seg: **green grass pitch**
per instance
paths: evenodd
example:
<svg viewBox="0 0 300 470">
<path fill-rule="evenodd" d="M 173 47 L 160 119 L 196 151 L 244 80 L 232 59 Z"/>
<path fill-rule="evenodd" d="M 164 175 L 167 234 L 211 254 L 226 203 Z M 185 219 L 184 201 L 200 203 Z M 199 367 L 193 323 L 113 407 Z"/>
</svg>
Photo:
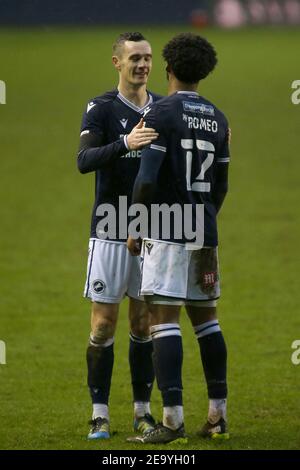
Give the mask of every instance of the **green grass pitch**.
<svg viewBox="0 0 300 470">
<path fill-rule="evenodd" d="M 86 442 L 87 422 L 90 417 L 90 406 L 86 383 L 85 352 L 89 328 L 89 303 L 81 297 L 85 276 L 90 217 L 94 188 L 94 175 L 80 175 L 75 166 L 81 115 L 88 99 L 114 87 L 117 78 L 110 61 L 112 42 L 120 31 L 133 28 L 99 28 L 89 29 L 0 30 L 0 78 L 7 84 L 7 105 L 0 105 L 0 273 L 0 337 L 7 345 L 7 365 L 0 365 L 0 449 L 134 449 L 124 441 L 132 430 L 131 388 L 129 384 L 127 303 L 122 304 L 117 335 L 111 398 L 111 424 L 114 435 L 109 442 Z M 201 84 L 200 92 L 224 110 L 232 128 L 232 158 L 229 194 L 219 220 L 222 279 L 222 298 L 219 303 L 219 317 L 228 344 L 229 360 L 229 419 L 231 439 L 221 444 L 208 443 L 196 439 L 195 432 L 206 417 L 207 399 L 199 358 L 198 346 L 184 312 L 181 319 L 185 354 L 183 373 L 186 429 L 190 440 L 185 449 L 297 449 L 300 445 L 299 393 L 300 367 L 291 363 L 292 341 L 300 339 L 299 298 L 299 233 L 300 173 L 299 144 L 300 107 L 291 103 L 291 82 L 300 78 L 298 60 L 300 31 L 272 28 L 226 32 L 212 29 L 203 32 L 216 46 L 219 56 L 219 64 L 214 74 Z M 160 52 L 163 45 L 178 29 L 135 28 L 141 29 L 153 44 L 154 62 L 149 89 L 166 94 L 165 74 Z M 157 419 L 161 417 L 160 395 L 154 390 L 152 408 Z M 166 449 L 181 448 L 170 444 Z"/>
</svg>

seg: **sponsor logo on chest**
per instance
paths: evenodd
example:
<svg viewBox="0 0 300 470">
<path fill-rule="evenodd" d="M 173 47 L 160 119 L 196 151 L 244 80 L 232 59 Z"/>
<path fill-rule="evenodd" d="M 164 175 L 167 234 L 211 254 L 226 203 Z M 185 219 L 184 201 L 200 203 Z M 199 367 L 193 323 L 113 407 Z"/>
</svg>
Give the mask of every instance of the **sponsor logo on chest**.
<svg viewBox="0 0 300 470">
<path fill-rule="evenodd" d="M 185 112 L 190 112 L 204 115 L 213 116 L 215 115 L 214 108 L 213 106 L 202 103 L 197 103 L 189 101 L 183 101 L 183 107 Z"/>
</svg>

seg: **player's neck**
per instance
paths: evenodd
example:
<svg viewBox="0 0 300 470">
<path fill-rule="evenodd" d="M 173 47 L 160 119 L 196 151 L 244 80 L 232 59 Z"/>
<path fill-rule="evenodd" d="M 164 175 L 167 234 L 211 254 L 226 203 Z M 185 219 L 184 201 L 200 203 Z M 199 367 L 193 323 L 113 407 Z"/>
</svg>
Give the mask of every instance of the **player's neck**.
<svg viewBox="0 0 300 470">
<path fill-rule="evenodd" d="M 141 86 L 137 87 L 133 87 L 130 85 L 119 82 L 118 89 L 122 96 L 123 96 L 129 101 L 137 106 L 141 108 L 145 106 L 147 103 L 149 99 L 149 97 L 146 89 L 146 85 Z"/>
<path fill-rule="evenodd" d="M 169 79 L 168 94 L 169 95 L 171 95 L 179 91 L 184 91 L 197 92 L 198 84 L 187 84 L 180 81 L 174 77 Z"/>
</svg>

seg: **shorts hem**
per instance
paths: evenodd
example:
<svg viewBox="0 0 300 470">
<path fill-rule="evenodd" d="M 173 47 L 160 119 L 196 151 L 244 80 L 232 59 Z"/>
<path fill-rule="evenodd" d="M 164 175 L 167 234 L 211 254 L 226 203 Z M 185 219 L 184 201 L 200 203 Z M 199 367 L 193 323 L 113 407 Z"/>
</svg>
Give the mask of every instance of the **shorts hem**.
<svg viewBox="0 0 300 470">
<path fill-rule="evenodd" d="M 185 299 L 185 297 L 181 295 L 175 295 L 174 293 L 170 293 L 165 291 L 159 291 L 155 290 L 151 291 L 145 291 L 141 290 L 141 295 L 146 296 L 157 295 L 167 297 L 177 298 L 183 300 Z"/>
<path fill-rule="evenodd" d="M 155 290 L 151 291 L 141 291 L 141 295 L 144 296 L 158 295 L 161 296 L 166 297 L 179 299 L 185 302 L 201 302 L 218 300 L 220 297 L 220 295 L 216 297 L 205 297 L 205 296 L 197 298 L 187 298 L 178 294 L 171 293 L 166 291 L 162 291 Z"/>
<path fill-rule="evenodd" d="M 83 297 L 86 298 L 90 299 L 93 302 L 103 303 L 120 304 L 124 297 L 120 298 L 105 297 L 97 298 L 95 296 L 87 294 L 86 296 L 84 293 Z"/>
<path fill-rule="evenodd" d="M 129 293 L 127 291 L 126 296 L 129 298 L 133 298 L 135 300 L 144 301 L 145 299 L 144 300 L 144 295 L 135 294 Z"/>
</svg>

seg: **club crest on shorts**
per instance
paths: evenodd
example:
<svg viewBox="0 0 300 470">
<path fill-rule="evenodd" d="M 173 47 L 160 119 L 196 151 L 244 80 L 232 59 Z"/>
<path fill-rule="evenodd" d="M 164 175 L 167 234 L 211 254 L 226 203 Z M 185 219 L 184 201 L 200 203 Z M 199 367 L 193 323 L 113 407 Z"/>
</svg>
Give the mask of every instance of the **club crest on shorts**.
<svg viewBox="0 0 300 470">
<path fill-rule="evenodd" d="M 106 284 L 101 280 L 96 280 L 92 283 L 92 287 L 93 291 L 97 294 L 102 294 L 104 291 L 106 287 Z"/>
<path fill-rule="evenodd" d="M 218 280 L 218 273 L 216 272 L 205 272 L 203 276 L 203 282 L 206 287 L 213 287 Z"/>
<path fill-rule="evenodd" d="M 145 243 L 145 247 L 147 248 L 148 254 L 149 256 L 153 247 L 153 243 L 152 243 L 148 241 L 146 242 Z"/>
</svg>

